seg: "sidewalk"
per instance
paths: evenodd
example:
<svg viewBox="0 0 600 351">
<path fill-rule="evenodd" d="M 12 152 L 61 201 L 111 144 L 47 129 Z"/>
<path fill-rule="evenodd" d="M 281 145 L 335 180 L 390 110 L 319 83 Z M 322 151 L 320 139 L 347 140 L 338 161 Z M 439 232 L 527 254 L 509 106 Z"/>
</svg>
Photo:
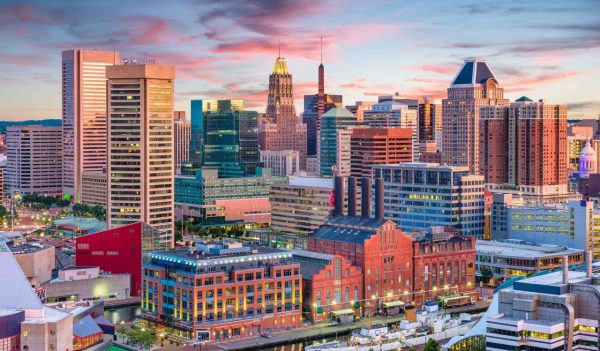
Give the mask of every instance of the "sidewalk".
<svg viewBox="0 0 600 351">
<path fill-rule="evenodd" d="M 276 332 L 272 334 L 268 339 L 261 336 L 232 341 L 223 342 L 218 345 L 223 349 L 228 350 L 256 348 L 266 347 L 270 345 L 278 345 L 284 343 L 288 343 L 296 341 L 300 342 L 307 339 L 315 339 L 324 337 L 349 334 L 352 330 L 367 326 L 369 322 L 367 317 L 359 321 L 347 324 L 342 324 L 334 326 L 327 324 L 322 324 L 312 325 L 288 331 Z M 385 317 L 379 316 L 371 317 L 371 325 L 386 323 L 384 324 L 395 323 L 405 318 L 402 313 L 401 315 Z"/>
</svg>

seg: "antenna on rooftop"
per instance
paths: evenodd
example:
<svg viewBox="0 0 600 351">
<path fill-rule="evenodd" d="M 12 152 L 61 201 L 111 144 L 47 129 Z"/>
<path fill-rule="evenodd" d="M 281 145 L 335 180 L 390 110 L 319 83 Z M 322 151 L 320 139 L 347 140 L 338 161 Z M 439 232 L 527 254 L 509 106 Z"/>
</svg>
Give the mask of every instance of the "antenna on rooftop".
<svg viewBox="0 0 600 351">
<path fill-rule="evenodd" d="M 320 60 L 322 65 L 323 59 L 323 48 L 322 43 L 323 45 L 322 36 L 320 36 Z"/>
<path fill-rule="evenodd" d="M 281 55 L 281 41 L 279 37 L 278 39 L 278 56 L 280 59 Z"/>
</svg>

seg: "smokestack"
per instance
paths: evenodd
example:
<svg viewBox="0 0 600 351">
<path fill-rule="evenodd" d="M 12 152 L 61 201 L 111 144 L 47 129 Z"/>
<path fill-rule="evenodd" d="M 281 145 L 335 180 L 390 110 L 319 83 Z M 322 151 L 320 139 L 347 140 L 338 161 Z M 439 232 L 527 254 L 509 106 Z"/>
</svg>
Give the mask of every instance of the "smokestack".
<svg viewBox="0 0 600 351">
<path fill-rule="evenodd" d="M 380 220 L 384 219 L 384 182 L 383 178 L 376 178 L 375 181 L 375 218 Z"/>
<path fill-rule="evenodd" d="M 592 270 L 592 251 L 590 250 L 589 249 L 586 253 L 586 272 L 587 278 L 592 278 L 593 271 Z"/>
<path fill-rule="evenodd" d="M 356 210 L 356 203 L 357 197 L 356 188 L 357 184 L 356 179 L 355 177 L 348 177 L 348 216 L 352 216 L 352 217 L 356 216 L 357 211 Z"/>
<path fill-rule="evenodd" d="M 335 179 L 334 190 L 335 202 L 334 213 L 334 217 L 341 216 L 343 216 L 344 204 L 344 178 L 340 176 L 336 176 Z"/>
<path fill-rule="evenodd" d="M 361 216 L 364 218 L 370 218 L 370 213 L 371 191 L 371 179 L 368 177 L 363 177 L 361 187 L 362 187 L 361 196 Z"/>
<path fill-rule="evenodd" d="M 569 279 L 568 277 L 569 273 L 569 269 L 568 256 L 566 255 L 565 254 L 562 258 L 563 268 L 562 266 L 563 270 L 562 276 L 563 284 L 568 284 Z"/>
</svg>

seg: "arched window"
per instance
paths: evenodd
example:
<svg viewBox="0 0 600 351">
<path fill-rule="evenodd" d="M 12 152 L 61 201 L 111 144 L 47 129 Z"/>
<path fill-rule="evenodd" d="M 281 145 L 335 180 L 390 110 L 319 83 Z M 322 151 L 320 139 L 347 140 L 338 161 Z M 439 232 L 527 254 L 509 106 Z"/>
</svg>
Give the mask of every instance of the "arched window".
<svg viewBox="0 0 600 351">
<path fill-rule="evenodd" d="M 341 277 L 341 260 L 342 259 L 338 258 L 334 261 L 334 276 L 337 277 Z"/>
</svg>

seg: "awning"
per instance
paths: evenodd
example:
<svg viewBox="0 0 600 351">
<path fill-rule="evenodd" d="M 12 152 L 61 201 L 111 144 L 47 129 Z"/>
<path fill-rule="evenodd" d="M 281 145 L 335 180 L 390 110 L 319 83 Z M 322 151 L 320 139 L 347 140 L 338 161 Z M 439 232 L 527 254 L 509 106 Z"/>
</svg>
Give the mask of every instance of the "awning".
<svg viewBox="0 0 600 351">
<path fill-rule="evenodd" d="M 340 310 L 332 311 L 332 314 L 336 316 L 346 315 L 353 314 L 356 312 L 352 309 L 344 309 Z"/>
<path fill-rule="evenodd" d="M 393 301 L 391 302 L 387 302 L 383 303 L 383 306 L 386 308 L 401 307 L 405 305 L 405 303 L 401 301 Z"/>
</svg>

